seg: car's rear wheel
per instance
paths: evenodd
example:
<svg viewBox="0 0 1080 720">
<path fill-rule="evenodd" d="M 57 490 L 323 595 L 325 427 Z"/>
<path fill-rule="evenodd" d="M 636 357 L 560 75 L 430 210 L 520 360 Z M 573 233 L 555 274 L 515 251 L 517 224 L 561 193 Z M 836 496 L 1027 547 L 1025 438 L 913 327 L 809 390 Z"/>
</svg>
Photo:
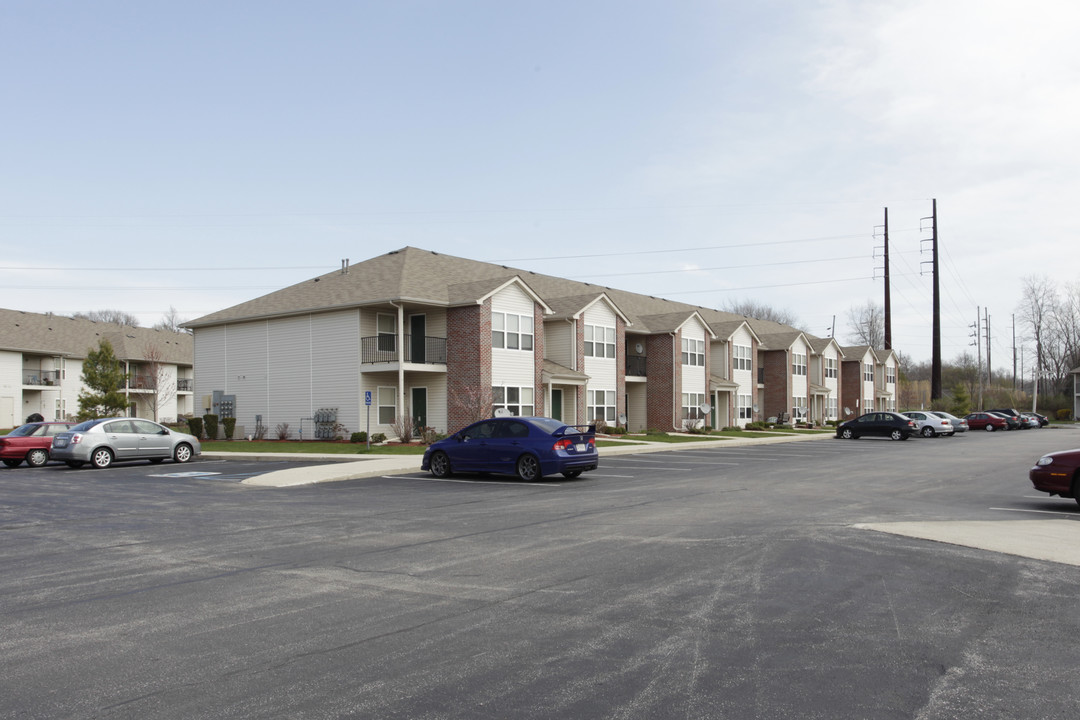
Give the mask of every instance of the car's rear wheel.
<svg viewBox="0 0 1080 720">
<path fill-rule="evenodd" d="M 854 433 L 851 428 L 845 428 L 841 430 L 841 437 L 844 439 L 855 439 L 858 437 Z"/>
<path fill-rule="evenodd" d="M 451 475 L 451 467 L 449 458 L 445 452 L 438 451 L 432 455 L 429 466 L 429 470 L 434 477 L 440 478 L 444 478 Z"/>
<path fill-rule="evenodd" d="M 891 440 L 902 440 L 906 439 L 905 434 L 899 429 L 893 429 L 890 434 Z"/>
<path fill-rule="evenodd" d="M 185 463 L 191 460 L 193 453 L 192 447 L 186 443 L 180 443 L 175 447 L 173 454 L 173 460 L 177 463 Z"/>
<path fill-rule="evenodd" d="M 582 474 L 582 470 L 574 470 L 570 471 L 566 471 L 561 474 L 568 479 L 573 479 L 578 477 Z"/>
<path fill-rule="evenodd" d="M 94 468 L 99 469 L 103 469 L 108 467 L 113 463 L 114 455 L 110 449 L 102 447 L 95 449 L 91 455 L 91 463 Z"/>
<path fill-rule="evenodd" d="M 21 459 L 3 459 L 3 462 L 7 467 L 12 468 L 16 467 L 20 465 L 22 461 Z"/>
<path fill-rule="evenodd" d="M 27 464 L 31 467 L 39 467 L 43 466 L 48 462 L 49 456 L 48 451 L 38 448 L 30 451 L 26 457 Z"/>
<path fill-rule="evenodd" d="M 994 425 L 988 423 L 985 427 L 986 432 L 993 432 L 995 429 Z"/>
<path fill-rule="evenodd" d="M 927 426 L 922 429 L 921 433 L 924 438 L 930 438 L 935 435 L 934 428 Z"/>
<path fill-rule="evenodd" d="M 532 481 L 539 480 L 542 476 L 539 462 L 535 456 L 529 454 L 525 454 L 520 457 L 517 462 L 516 467 L 517 474 L 519 478 L 525 481 Z"/>
</svg>

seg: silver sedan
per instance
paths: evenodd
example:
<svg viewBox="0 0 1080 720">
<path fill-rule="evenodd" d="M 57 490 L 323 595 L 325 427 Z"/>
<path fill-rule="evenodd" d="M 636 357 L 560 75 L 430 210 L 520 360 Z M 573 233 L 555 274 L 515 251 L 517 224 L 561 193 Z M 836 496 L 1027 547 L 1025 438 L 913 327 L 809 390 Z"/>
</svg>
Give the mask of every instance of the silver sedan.
<svg viewBox="0 0 1080 720">
<path fill-rule="evenodd" d="M 65 462 L 69 467 L 78 468 L 88 462 L 95 468 L 106 468 L 116 461 L 139 460 L 143 459 L 157 463 L 169 458 L 178 463 L 184 463 L 201 453 L 201 444 L 195 436 L 175 431 L 151 421 L 137 418 L 106 418 L 85 421 L 54 437 L 50 451 L 50 458 Z"/>
</svg>

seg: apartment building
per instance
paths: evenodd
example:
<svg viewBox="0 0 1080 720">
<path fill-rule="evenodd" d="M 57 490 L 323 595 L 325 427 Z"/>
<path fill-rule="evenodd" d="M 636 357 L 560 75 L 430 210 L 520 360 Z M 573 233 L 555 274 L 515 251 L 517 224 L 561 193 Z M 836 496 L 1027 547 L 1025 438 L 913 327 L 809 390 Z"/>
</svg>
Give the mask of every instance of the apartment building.
<svg viewBox="0 0 1080 720">
<path fill-rule="evenodd" d="M 26 417 L 36 413 L 48 419 L 72 419 L 78 412 L 78 395 L 85 390 L 82 380 L 82 364 L 89 352 L 97 349 L 102 339 L 110 341 L 116 355 L 125 365 L 127 383 L 123 390 L 129 402 L 129 415 L 166 421 L 195 412 L 194 394 L 193 339 L 191 335 L 38 313 L 0 309 L 0 427 L 14 427 L 23 423 Z"/>
<path fill-rule="evenodd" d="M 348 431 L 366 430 L 394 435 L 403 422 L 449 433 L 493 411 L 551 416 L 576 425 L 598 420 L 632 430 L 679 430 L 697 426 L 745 425 L 781 408 L 793 415 L 824 419 L 841 392 L 840 346 L 783 325 L 612 288 L 406 247 L 185 323 L 193 331 L 197 397 L 230 398 L 238 426 L 276 429 L 287 424 L 289 435 L 309 437 L 315 425 L 331 421 Z M 761 374 L 775 365 L 776 376 Z"/>
</svg>

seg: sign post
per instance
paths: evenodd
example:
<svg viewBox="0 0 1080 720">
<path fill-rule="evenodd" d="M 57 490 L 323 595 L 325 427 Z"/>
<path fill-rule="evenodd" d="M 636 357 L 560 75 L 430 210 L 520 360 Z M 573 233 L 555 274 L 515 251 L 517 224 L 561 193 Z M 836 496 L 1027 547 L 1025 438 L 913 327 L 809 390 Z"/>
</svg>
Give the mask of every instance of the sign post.
<svg viewBox="0 0 1080 720">
<path fill-rule="evenodd" d="M 370 412 L 372 401 L 372 391 L 365 391 L 365 400 L 367 420 L 367 426 L 365 435 L 366 437 L 366 449 L 370 452 Z"/>
</svg>

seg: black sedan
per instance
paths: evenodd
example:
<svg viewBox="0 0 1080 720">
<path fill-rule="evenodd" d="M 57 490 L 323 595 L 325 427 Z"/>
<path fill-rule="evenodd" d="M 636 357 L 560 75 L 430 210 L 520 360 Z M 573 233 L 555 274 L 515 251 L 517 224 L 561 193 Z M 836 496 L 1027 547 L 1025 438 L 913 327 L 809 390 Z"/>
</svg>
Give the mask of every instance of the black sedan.
<svg viewBox="0 0 1080 720">
<path fill-rule="evenodd" d="M 846 439 L 857 439 L 863 436 L 870 436 L 889 437 L 894 440 L 905 440 L 918 431 L 913 420 L 898 413 L 877 411 L 866 413 L 859 417 L 844 422 L 837 426 L 836 437 Z"/>
</svg>

